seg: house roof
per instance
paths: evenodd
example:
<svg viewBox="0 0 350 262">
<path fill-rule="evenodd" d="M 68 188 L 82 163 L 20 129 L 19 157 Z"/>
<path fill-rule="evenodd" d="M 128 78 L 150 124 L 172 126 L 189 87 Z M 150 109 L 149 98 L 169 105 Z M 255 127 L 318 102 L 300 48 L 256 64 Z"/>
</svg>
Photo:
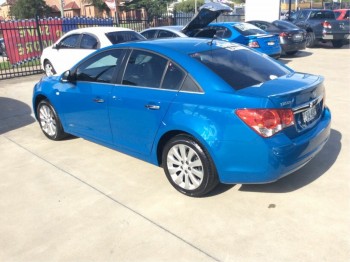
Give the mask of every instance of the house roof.
<svg viewBox="0 0 350 262">
<path fill-rule="evenodd" d="M 64 6 L 64 10 L 81 9 L 80 8 L 76 3 L 75 1 L 71 2 L 70 2 Z"/>
</svg>

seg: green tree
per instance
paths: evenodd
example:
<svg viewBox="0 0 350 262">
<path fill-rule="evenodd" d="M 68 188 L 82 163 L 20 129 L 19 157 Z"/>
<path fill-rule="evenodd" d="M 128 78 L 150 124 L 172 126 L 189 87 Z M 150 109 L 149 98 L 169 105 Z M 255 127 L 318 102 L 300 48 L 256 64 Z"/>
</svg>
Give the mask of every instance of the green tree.
<svg viewBox="0 0 350 262">
<path fill-rule="evenodd" d="M 105 11 L 109 14 L 110 10 L 108 6 L 107 6 L 103 0 L 82 0 L 83 3 L 87 4 L 91 4 L 99 10 L 100 12 Z"/>
<path fill-rule="evenodd" d="M 126 1 L 124 6 L 123 10 L 128 11 L 128 10 L 144 8 L 147 12 L 149 21 L 153 20 L 154 17 L 158 17 L 167 12 L 167 7 L 169 3 L 173 2 L 173 0 L 134 0 L 128 3 Z"/>
<path fill-rule="evenodd" d="M 186 13 L 193 12 L 194 14 L 195 10 L 195 0 L 187 0 L 176 4 L 175 6 L 175 10 L 178 12 L 184 12 Z M 204 4 L 204 0 L 197 0 L 197 9 L 202 5 Z"/>
<path fill-rule="evenodd" d="M 15 17 L 17 19 L 26 19 L 35 18 L 36 16 L 43 17 L 49 15 L 51 11 L 49 6 L 46 4 L 44 0 L 17 0 L 15 4 L 11 7 L 10 11 L 10 15 Z"/>
</svg>

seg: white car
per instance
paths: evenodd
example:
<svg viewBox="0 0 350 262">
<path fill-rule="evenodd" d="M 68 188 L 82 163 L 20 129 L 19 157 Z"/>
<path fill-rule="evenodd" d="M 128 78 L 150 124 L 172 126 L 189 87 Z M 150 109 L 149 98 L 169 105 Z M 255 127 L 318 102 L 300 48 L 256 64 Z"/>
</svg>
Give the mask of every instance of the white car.
<svg viewBox="0 0 350 262">
<path fill-rule="evenodd" d="M 164 26 L 160 27 L 155 27 L 144 30 L 139 33 L 148 39 L 164 38 L 183 37 L 188 37 L 188 35 L 187 35 L 181 31 L 183 28 L 183 26 Z"/>
<path fill-rule="evenodd" d="M 68 32 L 59 39 L 51 46 L 44 49 L 40 59 L 42 68 L 47 76 L 50 76 L 56 74 L 60 74 L 69 69 L 79 61 L 96 50 L 97 49 L 114 44 L 130 41 L 144 40 L 145 38 L 138 33 L 130 29 L 117 27 L 88 27 L 86 28 L 76 29 Z"/>
</svg>

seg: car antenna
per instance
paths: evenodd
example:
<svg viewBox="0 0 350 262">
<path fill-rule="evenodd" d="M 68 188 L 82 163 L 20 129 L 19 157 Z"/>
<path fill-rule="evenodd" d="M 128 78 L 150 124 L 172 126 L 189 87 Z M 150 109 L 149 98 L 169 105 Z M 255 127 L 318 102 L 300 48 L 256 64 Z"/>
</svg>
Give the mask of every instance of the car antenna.
<svg viewBox="0 0 350 262">
<path fill-rule="evenodd" d="M 214 40 L 218 38 L 217 37 L 216 34 L 214 34 L 210 42 L 208 42 L 208 45 L 212 46 Z"/>
</svg>

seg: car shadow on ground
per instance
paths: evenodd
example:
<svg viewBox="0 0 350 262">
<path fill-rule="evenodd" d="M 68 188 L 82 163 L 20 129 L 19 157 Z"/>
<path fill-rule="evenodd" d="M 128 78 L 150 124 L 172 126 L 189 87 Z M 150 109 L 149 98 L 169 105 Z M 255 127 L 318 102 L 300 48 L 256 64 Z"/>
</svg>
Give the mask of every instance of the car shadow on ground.
<svg viewBox="0 0 350 262">
<path fill-rule="evenodd" d="M 298 52 L 294 55 L 285 55 L 281 56 L 279 60 L 278 61 L 284 64 L 288 64 L 291 61 L 295 59 L 301 58 L 309 56 L 313 55 L 311 54 L 313 53 L 305 50 L 302 50 Z"/>
<path fill-rule="evenodd" d="M 294 191 L 306 186 L 316 180 L 324 174 L 325 174 L 328 169 L 330 169 L 335 162 L 341 150 L 342 145 L 341 144 L 342 134 L 337 131 L 332 129 L 329 140 L 319 154 L 306 165 L 302 168 L 295 172 L 273 183 L 266 184 L 250 185 L 242 185 L 239 190 L 242 191 L 256 192 L 271 193 L 285 193 Z"/>
<path fill-rule="evenodd" d="M 31 114 L 31 108 L 26 104 L 20 101 L 13 99 L 4 97 L 0 97 L 0 135 L 13 130 L 26 126 L 35 122 L 35 120 Z"/>
<path fill-rule="evenodd" d="M 332 129 L 329 140 L 319 154 L 306 165 L 297 171 L 275 182 L 266 184 L 251 184 L 239 185 L 234 184 L 230 185 L 224 184 L 220 184 L 212 191 L 205 197 L 209 197 L 221 194 L 229 190 L 235 186 L 240 186 L 239 191 L 253 192 L 270 193 L 286 193 L 294 191 L 306 186 L 316 180 L 324 174 L 325 174 L 328 169 L 330 169 L 335 162 L 341 150 L 341 141 L 342 137 L 341 133 Z"/>
</svg>

